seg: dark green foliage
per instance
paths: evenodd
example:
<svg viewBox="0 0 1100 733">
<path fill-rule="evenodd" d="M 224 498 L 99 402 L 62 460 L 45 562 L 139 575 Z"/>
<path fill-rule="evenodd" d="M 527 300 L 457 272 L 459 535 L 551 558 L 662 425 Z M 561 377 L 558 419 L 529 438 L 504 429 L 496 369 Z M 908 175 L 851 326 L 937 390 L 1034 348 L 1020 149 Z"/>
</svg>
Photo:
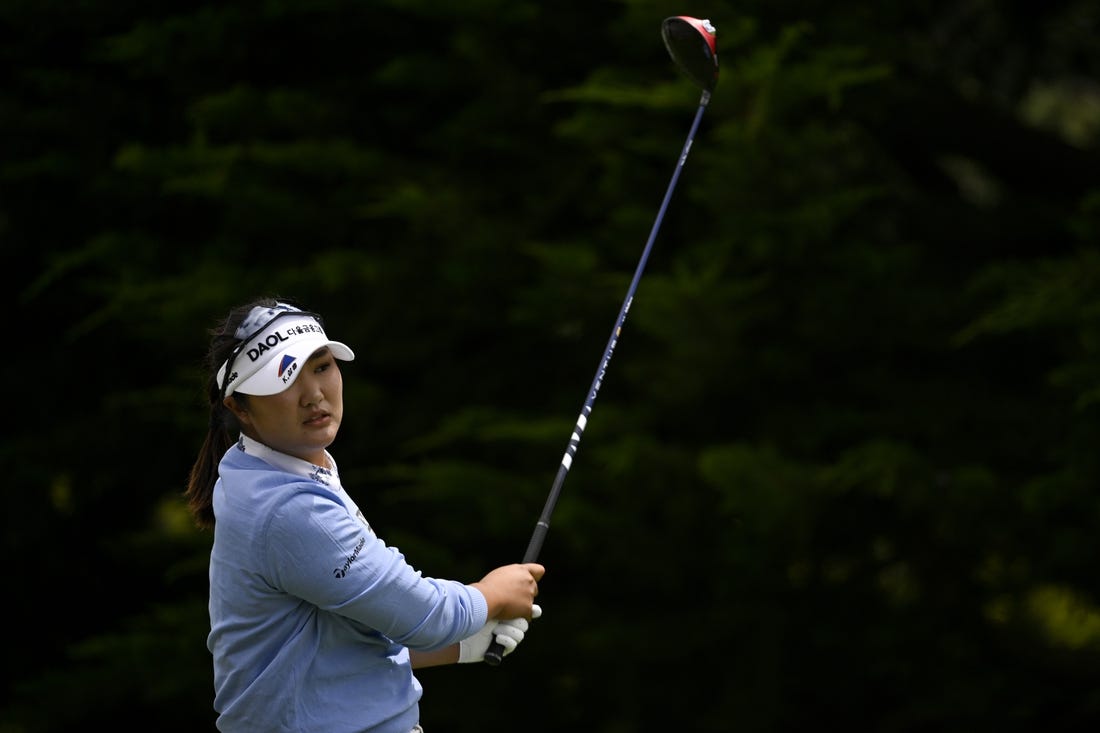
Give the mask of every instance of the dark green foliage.
<svg viewBox="0 0 1100 733">
<path fill-rule="evenodd" d="M 1100 124 L 1098 16 L 1090 3 L 707 3 L 671 10 L 660 2 L 312 2 L 207 4 L 8 2 L 0 10 L 0 238 L 13 313 L 5 370 L 9 427 L 3 446 L 9 642 L 0 677 L 0 732 L 130 729 L 212 730 L 212 678 L 205 646 L 207 536 L 191 528 L 180 494 L 207 422 L 200 369 L 207 329 L 234 304 L 263 293 L 290 296 L 325 314 L 330 332 L 358 352 L 345 368 L 347 416 L 334 452 L 350 490 L 378 530 L 427 574 L 470 579 L 523 554 L 699 100 L 660 45 L 659 22 L 674 11 L 708 17 L 718 26 L 721 76 L 635 299 L 544 547 L 543 617 L 505 666 L 424 670 L 426 730 L 775 731 L 820 727 L 874 731 L 1089 730 L 1100 724 L 1100 460 Z"/>
</svg>

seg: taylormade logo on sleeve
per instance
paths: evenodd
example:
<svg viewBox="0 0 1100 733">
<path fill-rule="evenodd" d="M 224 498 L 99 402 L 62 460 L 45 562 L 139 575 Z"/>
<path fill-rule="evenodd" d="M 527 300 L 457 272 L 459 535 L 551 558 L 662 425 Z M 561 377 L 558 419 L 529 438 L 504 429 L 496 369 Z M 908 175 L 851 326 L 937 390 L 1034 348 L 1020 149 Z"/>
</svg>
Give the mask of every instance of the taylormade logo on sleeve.
<svg viewBox="0 0 1100 733">
<path fill-rule="evenodd" d="M 365 544 L 365 538 L 360 538 L 352 554 L 347 559 L 343 566 L 334 570 L 333 573 L 335 578 L 339 579 L 345 577 L 351 565 L 356 559 Z"/>
</svg>

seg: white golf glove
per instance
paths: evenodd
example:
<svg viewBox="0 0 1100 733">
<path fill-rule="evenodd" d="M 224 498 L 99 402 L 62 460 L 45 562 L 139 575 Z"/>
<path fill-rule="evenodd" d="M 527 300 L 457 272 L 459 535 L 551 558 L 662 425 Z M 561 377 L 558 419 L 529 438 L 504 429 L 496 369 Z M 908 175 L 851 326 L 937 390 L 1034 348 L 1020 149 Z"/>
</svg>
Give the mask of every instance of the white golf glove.
<svg viewBox="0 0 1100 733">
<path fill-rule="evenodd" d="M 504 621 L 498 621 L 492 620 L 487 623 L 476 633 L 459 642 L 459 663 L 481 662 L 494 637 L 503 646 L 503 656 L 508 656 L 518 645 L 522 641 L 529 626 L 528 619 L 518 618 Z M 542 612 L 540 606 L 536 604 L 532 606 L 532 618 L 539 618 Z"/>
</svg>

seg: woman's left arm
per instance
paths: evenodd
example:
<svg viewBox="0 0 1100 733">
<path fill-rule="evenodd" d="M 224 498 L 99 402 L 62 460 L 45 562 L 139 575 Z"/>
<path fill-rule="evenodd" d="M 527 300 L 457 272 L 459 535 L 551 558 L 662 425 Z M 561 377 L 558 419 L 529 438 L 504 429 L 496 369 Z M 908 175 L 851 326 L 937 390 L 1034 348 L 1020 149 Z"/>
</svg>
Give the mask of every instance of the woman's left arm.
<svg viewBox="0 0 1100 733">
<path fill-rule="evenodd" d="M 459 658 L 459 644 L 456 643 L 433 651 L 421 651 L 409 649 L 409 652 L 412 668 L 417 669 L 435 666 L 439 666 L 457 663 Z"/>
</svg>

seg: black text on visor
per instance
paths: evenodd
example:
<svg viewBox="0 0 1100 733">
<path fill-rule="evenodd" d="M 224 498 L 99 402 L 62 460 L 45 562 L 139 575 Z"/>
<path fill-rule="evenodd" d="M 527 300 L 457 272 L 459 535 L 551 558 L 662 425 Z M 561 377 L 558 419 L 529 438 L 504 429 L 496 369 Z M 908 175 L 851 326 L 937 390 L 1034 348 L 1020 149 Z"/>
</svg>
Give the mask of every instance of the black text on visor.
<svg viewBox="0 0 1100 733">
<path fill-rule="evenodd" d="M 320 315 L 310 312 L 298 310 L 282 310 L 271 318 L 241 341 L 231 352 L 224 365 L 224 372 L 220 386 L 220 400 L 224 401 L 228 387 L 234 376 L 233 368 L 237 359 L 244 350 L 256 337 L 270 328 L 274 322 L 284 317 L 303 318 L 312 318 L 323 330 L 323 321 Z"/>
</svg>

